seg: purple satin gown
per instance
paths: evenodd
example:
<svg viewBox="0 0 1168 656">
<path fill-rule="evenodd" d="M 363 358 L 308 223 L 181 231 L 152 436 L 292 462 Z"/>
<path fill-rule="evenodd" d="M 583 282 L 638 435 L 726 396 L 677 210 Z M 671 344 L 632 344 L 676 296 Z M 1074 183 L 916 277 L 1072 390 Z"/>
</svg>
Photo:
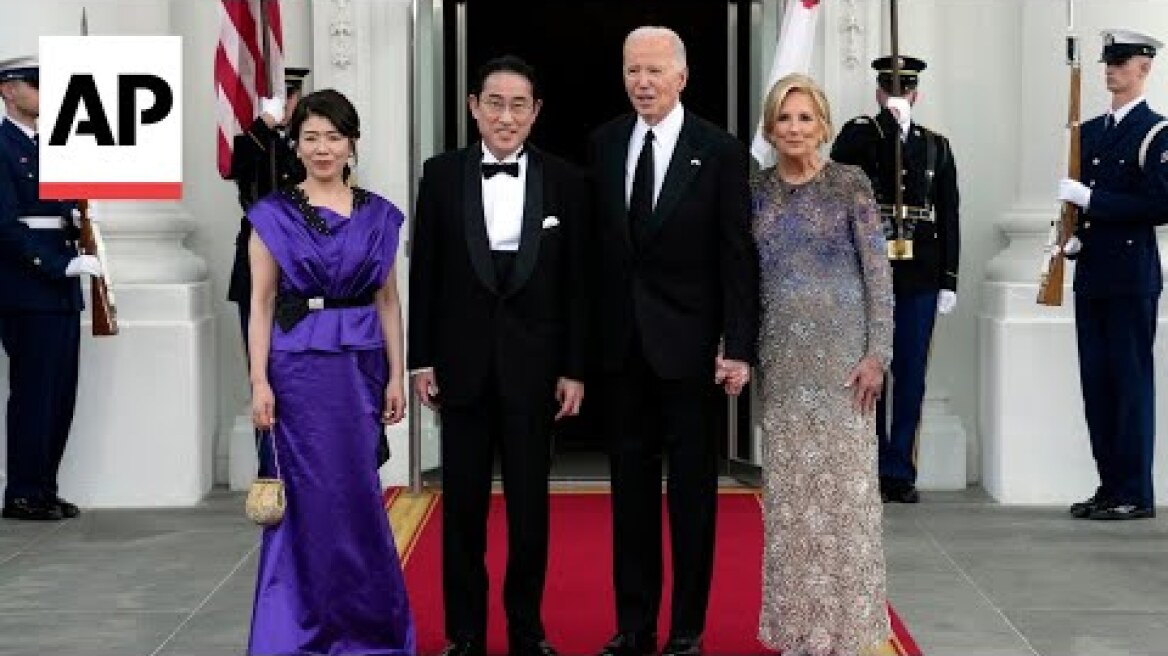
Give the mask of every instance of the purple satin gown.
<svg viewBox="0 0 1168 656">
<path fill-rule="evenodd" d="M 250 656 L 320 655 L 381 656 L 415 654 L 415 633 L 401 567 L 383 504 L 377 469 L 377 451 L 383 428 L 380 422 L 388 370 L 384 339 L 374 306 L 313 311 L 287 332 L 273 325 L 268 377 L 275 396 L 276 423 L 273 432 L 276 460 L 286 489 L 287 511 L 281 524 L 264 529 L 248 650 Z M 393 265 L 403 216 L 390 202 L 366 191 L 357 194 L 351 219 L 322 208 L 316 209 L 330 235 L 313 229 L 292 197 L 273 193 L 249 210 L 250 221 L 280 267 L 279 289 L 307 297 L 352 298 L 381 286 Z"/>
</svg>

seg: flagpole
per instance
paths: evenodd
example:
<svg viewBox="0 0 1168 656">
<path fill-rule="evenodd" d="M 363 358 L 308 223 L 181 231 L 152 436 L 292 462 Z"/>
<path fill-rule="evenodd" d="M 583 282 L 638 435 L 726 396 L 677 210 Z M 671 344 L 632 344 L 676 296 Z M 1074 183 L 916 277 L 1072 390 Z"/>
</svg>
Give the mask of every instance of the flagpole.
<svg viewBox="0 0 1168 656">
<path fill-rule="evenodd" d="M 272 90 L 272 77 L 270 61 L 270 45 L 268 19 L 267 10 L 265 5 L 267 0 L 259 0 L 260 27 L 262 42 L 263 76 L 265 93 L 267 97 L 274 97 L 275 95 Z"/>
<path fill-rule="evenodd" d="M 268 0 L 259 0 L 260 27 L 262 40 L 263 76 L 266 97 L 274 98 L 279 96 L 272 90 L 272 79 L 268 17 L 266 4 Z M 278 190 L 278 184 L 275 148 L 269 146 L 267 153 L 268 159 L 271 190 Z"/>
<path fill-rule="evenodd" d="M 118 335 L 117 311 L 110 276 L 109 264 L 99 226 L 92 219 L 89 199 L 77 199 L 78 207 L 74 214 L 80 234 L 78 238 L 79 253 L 96 257 L 101 265 L 103 275 L 91 278 L 90 283 L 91 300 L 90 304 L 91 318 L 91 333 L 97 337 Z M 80 24 L 80 36 L 89 37 L 89 31 L 86 7 L 83 5 Z"/>
</svg>

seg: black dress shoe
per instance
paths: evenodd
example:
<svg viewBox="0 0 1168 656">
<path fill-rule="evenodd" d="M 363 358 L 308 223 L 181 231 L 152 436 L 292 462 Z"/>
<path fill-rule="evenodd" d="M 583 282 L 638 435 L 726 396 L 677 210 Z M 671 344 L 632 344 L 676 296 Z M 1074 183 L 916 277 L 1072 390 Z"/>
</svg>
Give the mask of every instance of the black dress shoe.
<svg viewBox="0 0 1168 656">
<path fill-rule="evenodd" d="M 656 653 L 656 646 L 657 640 L 655 634 L 644 634 L 618 633 L 608 642 L 597 656 L 650 656 Z"/>
<path fill-rule="evenodd" d="M 15 498 L 7 502 L 0 513 L 3 518 L 10 519 L 38 521 L 58 521 L 64 519 L 61 509 L 54 503 L 48 503 L 26 498 Z"/>
<path fill-rule="evenodd" d="M 70 519 L 78 517 L 80 514 L 80 510 L 78 506 L 60 497 L 55 497 L 55 503 L 62 515 L 66 519 Z"/>
<path fill-rule="evenodd" d="M 1087 517 L 1088 519 L 1097 520 L 1125 520 L 1155 518 L 1155 511 L 1154 507 L 1142 507 L 1131 504 L 1103 504 L 1093 508 Z"/>
<path fill-rule="evenodd" d="M 887 477 L 881 476 L 879 479 L 879 489 L 881 497 L 881 501 L 887 504 L 890 500 L 889 493 L 889 479 Z"/>
<path fill-rule="evenodd" d="M 546 640 L 530 641 L 519 640 L 517 641 L 510 641 L 509 648 L 509 656 L 559 656 L 559 652 L 554 649 Z"/>
<path fill-rule="evenodd" d="M 457 641 L 447 645 L 445 649 L 441 652 L 441 656 L 486 656 L 485 644 L 477 641 Z"/>
<path fill-rule="evenodd" d="M 914 484 L 908 481 L 893 479 L 889 479 L 887 485 L 887 500 L 890 502 L 912 504 L 919 503 L 920 499 L 919 493 Z"/>
<path fill-rule="evenodd" d="M 1101 492 L 1101 489 L 1097 489 L 1095 493 L 1089 498 L 1083 501 L 1072 504 L 1069 509 L 1071 516 L 1075 518 L 1088 518 L 1092 511 L 1101 505 L 1106 505 Z"/>
<path fill-rule="evenodd" d="M 700 638 L 670 638 L 666 643 L 662 651 L 661 656 L 701 656 L 702 652 Z"/>
</svg>

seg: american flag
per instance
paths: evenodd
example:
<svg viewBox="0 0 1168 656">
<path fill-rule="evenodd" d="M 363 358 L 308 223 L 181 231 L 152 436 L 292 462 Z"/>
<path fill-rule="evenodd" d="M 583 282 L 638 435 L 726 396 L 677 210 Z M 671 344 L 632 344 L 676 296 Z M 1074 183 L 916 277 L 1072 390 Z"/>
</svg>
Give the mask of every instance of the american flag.
<svg viewBox="0 0 1168 656">
<path fill-rule="evenodd" d="M 282 96 L 284 85 L 284 54 L 282 30 L 278 0 L 221 0 L 219 43 L 215 54 L 214 73 L 217 101 L 217 158 L 219 173 L 225 178 L 229 176 L 231 167 L 231 152 L 234 137 L 247 129 L 258 114 L 259 98 L 272 96 L 265 79 L 264 42 L 261 32 L 261 8 L 265 11 L 267 20 L 271 86 Z"/>
</svg>

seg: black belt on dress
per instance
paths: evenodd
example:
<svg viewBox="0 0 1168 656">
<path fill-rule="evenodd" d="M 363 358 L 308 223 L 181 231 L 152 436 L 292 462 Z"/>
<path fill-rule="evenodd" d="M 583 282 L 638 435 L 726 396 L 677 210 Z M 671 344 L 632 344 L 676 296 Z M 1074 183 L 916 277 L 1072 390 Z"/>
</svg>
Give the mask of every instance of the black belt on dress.
<svg viewBox="0 0 1168 656">
<path fill-rule="evenodd" d="M 274 314 L 275 321 L 285 332 L 289 331 L 307 316 L 310 311 L 329 309 L 364 307 L 374 304 L 374 291 L 356 297 L 348 298 L 341 298 L 305 297 L 286 292 L 282 292 L 276 295 Z"/>
</svg>

